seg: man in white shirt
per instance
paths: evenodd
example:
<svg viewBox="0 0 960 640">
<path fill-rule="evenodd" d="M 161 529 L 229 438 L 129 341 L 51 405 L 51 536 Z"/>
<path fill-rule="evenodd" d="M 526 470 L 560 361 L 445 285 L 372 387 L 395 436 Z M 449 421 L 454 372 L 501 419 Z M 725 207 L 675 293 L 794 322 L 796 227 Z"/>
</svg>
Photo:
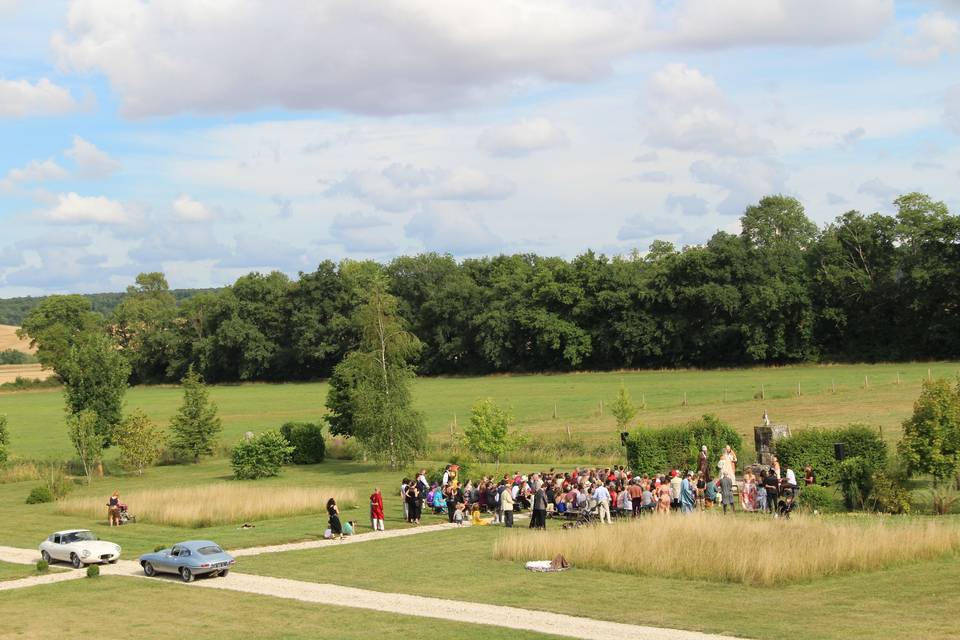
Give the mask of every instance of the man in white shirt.
<svg viewBox="0 0 960 640">
<path fill-rule="evenodd" d="M 791 491 L 794 498 L 796 500 L 798 486 L 796 478 L 795 473 L 792 468 L 788 467 L 786 471 L 785 481 L 787 486 Z"/>
<path fill-rule="evenodd" d="M 597 486 L 592 495 L 593 499 L 597 501 L 599 506 L 599 515 L 601 523 L 605 520 L 607 524 L 611 524 L 610 509 L 610 505 L 611 497 L 609 492 L 605 486 L 602 483 Z"/>
</svg>

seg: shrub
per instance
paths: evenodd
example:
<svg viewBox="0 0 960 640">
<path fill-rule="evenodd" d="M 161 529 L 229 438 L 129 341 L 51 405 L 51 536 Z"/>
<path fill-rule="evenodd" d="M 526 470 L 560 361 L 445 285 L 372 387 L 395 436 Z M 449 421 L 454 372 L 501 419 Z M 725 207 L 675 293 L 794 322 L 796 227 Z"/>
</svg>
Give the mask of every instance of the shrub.
<svg viewBox="0 0 960 640">
<path fill-rule="evenodd" d="M 86 574 L 86 578 L 97 578 L 100 574 L 100 570 L 99 565 L 93 564 L 87 565 Z"/>
<path fill-rule="evenodd" d="M 840 481 L 840 462 L 834 458 L 834 443 L 840 442 L 844 443 L 847 458 L 859 457 L 871 472 L 885 467 L 887 459 L 887 446 L 875 430 L 863 425 L 851 425 L 840 429 L 815 429 L 802 431 L 775 442 L 775 452 L 779 459 L 783 468 L 792 467 L 798 474 L 808 463 L 813 469 L 820 484 L 832 484 Z"/>
<path fill-rule="evenodd" d="M 656 430 L 641 428 L 631 433 L 627 440 L 627 460 L 635 473 L 660 473 L 669 468 L 688 469 L 696 469 L 701 446 L 708 446 L 711 468 L 715 468 L 724 447 L 728 445 L 738 451 L 742 445 L 742 439 L 734 429 L 714 416 L 707 414 L 701 418 L 681 426 L 668 427 Z"/>
<path fill-rule="evenodd" d="M 279 475 L 282 465 L 289 463 L 291 455 L 294 449 L 284 437 L 278 431 L 266 431 L 248 440 L 241 441 L 233 450 L 231 457 L 231 463 L 236 479 L 255 479 Z"/>
<path fill-rule="evenodd" d="M 6 349 L 4 350 L 0 350 L 0 365 L 18 365 L 36 362 L 36 357 L 18 350 L 12 349 Z"/>
<path fill-rule="evenodd" d="M 58 500 L 66 496 L 72 487 L 71 482 L 65 471 L 63 464 L 59 463 L 49 463 L 44 466 L 43 477 L 44 486 L 48 489 L 54 500 Z"/>
<path fill-rule="evenodd" d="M 49 569 L 49 563 L 45 560 L 41 559 L 36 562 L 36 572 L 39 574 L 47 573 Z"/>
<path fill-rule="evenodd" d="M 873 472 L 864 458 L 856 457 L 847 458 L 840 463 L 839 470 L 839 482 L 848 509 L 858 508 L 862 510 L 873 487 Z"/>
<path fill-rule="evenodd" d="M 7 427 L 7 419 L 6 415 L 0 415 L 0 465 L 6 464 L 8 457 L 9 433 Z"/>
<path fill-rule="evenodd" d="M 53 502 L 54 501 L 54 497 L 49 488 L 45 485 L 40 485 L 32 489 L 26 499 L 26 504 L 37 504 Z"/>
<path fill-rule="evenodd" d="M 931 492 L 931 500 L 932 510 L 935 515 L 947 515 L 952 511 L 954 504 L 960 500 L 960 495 L 954 490 L 948 487 L 940 487 L 934 488 Z"/>
<path fill-rule="evenodd" d="M 33 379 L 17 376 L 13 382 L 7 382 L 0 384 L 0 389 L 7 390 L 24 390 L 28 389 L 58 387 L 62 385 L 61 380 L 55 376 L 43 380 L 36 378 Z"/>
<path fill-rule="evenodd" d="M 816 485 L 809 485 L 801 488 L 799 496 L 799 505 L 801 509 L 809 512 L 828 513 L 838 511 L 838 497 L 835 490 L 832 488 Z"/>
<path fill-rule="evenodd" d="M 332 439 L 329 447 L 325 452 L 326 455 L 335 460 L 358 460 L 364 458 L 359 443 L 354 439 L 337 436 Z"/>
<path fill-rule="evenodd" d="M 325 444 L 322 425 L 316 423 L 296 422 L 288 422 L 281 426 L 280 432 L 293 448 L 291 459 L 293 464 L 314 464 L 323 462 L 325 455 Z"/>
<path fill-rule="evenodd" d="M 872 507 L 878 511 L 894 514 L 902 514 L 909 513 L 911 509 L 910 493 L 906 488 L 901 477 L 893 473 L 882 471 L 874 473 L 872 481 L 872 489 L 870 498 Z"/>
</svg>

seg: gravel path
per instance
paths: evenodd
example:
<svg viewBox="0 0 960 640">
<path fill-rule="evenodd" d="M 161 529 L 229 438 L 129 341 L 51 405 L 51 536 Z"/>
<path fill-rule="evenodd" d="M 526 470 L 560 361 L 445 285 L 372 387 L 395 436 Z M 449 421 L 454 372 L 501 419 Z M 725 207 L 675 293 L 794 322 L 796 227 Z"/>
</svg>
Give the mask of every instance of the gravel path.
<svg viewBox="0 0 960 640">
<path fill-rule="evenodd" d="M 350 587 L 231 572 L 227 577 L 199 579 L 187 586 L 173 576 L 152 579 L 183 586 L 227 590 L 327 605 L 366 609 L 397 614 L 525 630 L 573 638 L 607 640 L 611 638 L 628 638 L 632 640 L 735 640 L 731 637 L 686 631 L 617 623 L 533 610 L 404 594 L 380 592 Z M 84 577 L 85 571 L 78 570 L 0 583 L 0 590 L 28 587 Z M 239 550 L 234 555 L 248 555 L 347 543 L 349 538 L 342 543 L 322 541 L 264 547 Z M 113 565 L 102 565 L 101 572 L 105 575 L 145 578 L 137 561 L 122 560 Z M 0 546 L 0 560 L 22 563 L 34 563 L 39 555 L 37 551 Z M 411 535 L 432 530 L 447 529 L 452 525 L 445 524 L 355 536 L 365 539 Z"/>
</svg>

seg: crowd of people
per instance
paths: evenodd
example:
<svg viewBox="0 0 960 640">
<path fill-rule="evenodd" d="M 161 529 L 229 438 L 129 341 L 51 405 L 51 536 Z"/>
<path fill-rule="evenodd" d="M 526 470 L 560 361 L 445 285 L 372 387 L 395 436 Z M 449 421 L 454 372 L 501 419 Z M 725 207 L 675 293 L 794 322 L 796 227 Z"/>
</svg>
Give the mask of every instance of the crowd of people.
<svg viewBox="0 0 960 640">
<path fill-rule="evenodd" d="M 636 474 L 623 466 L 607 468 L 575 468 L 567 472 L 552 469 L 524 474 L 519 471 L 498 476 L 483 476 L 475 481 L 471 479 L 460 482 L 458 465 L 448 465 L 439 481 L 429 482 L 426 469 L 421 469 L 414 478 L 404 478 L 400 488 L 405 520 L 419 525 L 424 510 L 447 515 L 449 523 L 462 524 L 469 518 L 473 524 L 501 524 L 507 527 L 514 526 L 514 513 L 529 510 L 531 528 L 545 528 L 549 516 L 573 516 L 588 512 L 600 521 L 609 523 L 614 516 L 638 517 L 646 513 L 663 514 L 675 511 L 682 513 L 719 509 L 725 513 L 739 508 L 751 512 L 783 513 L 783 508 L 792 509 L 799 492 L 797 476 L 792 468 L 782 468 L 775 456 L 770 466 L 751 465 L 744 470 L 741 481 L 737 480 L 737 455 L 728 445 L 722 452 L 714 474 L 709 461 L 709 451 L 703 446 L 696 469 L 671 469 L 659 474 Z M 814 472 L 808 465 L 804 470 L 803 482 L 807 485 L 816 483 Z"/>
</svg>

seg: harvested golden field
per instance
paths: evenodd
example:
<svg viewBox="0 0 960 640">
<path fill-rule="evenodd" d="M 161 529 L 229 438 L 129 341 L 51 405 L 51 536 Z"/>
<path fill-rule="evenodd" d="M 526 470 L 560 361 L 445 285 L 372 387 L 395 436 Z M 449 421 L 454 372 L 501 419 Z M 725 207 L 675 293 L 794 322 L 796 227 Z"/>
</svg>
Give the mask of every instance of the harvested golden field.
<svg viewBox="0 0 960 640">
<path fill-rule="evenodd" d="M 30 348 L 30 341 L 17 338 L 16 331 L 19 327 L 8 325 L 4 325 L 0 324 L 0 351 L 13 349 L 27 353 L 35 353 L 35 349 Z"/>
<path fill-rule="evenodd" d="M 15 365 L 0 365 L 0 384 L 10 382 L 14 382 L 18 377 L 30 379 L 39 379 L 44 380 L 54 375 L 54 371 L 42 369 L 39 363 Z"/>
<path fill-rule="evenodd" d="M 212 484 L 192 487 L 135 491 L 123 494 L 121 499 L 137 517 L 138 522 L 195 528 L 226 524 L 235 524 L 272 518 L 281 518 L 307 514 L 325 513 L 327 498 L 334 497 L 342 509 L 355 507 L 357 499 L 354 489 L 310 487 L 277 487 L 259 486 L 238 482 Z M 95 519 L 106 518 L 105 499 L 101 496 L 83 496 L 64 499 L 58 503 L 56 509 L 58 513 Z"/>
<path fill-rule="evenodd" d="M 848 522 L 810 517 L 796 517 L 785 520 L 760 516 L 737 517 L 709 514 L 673 514 L 648 516 L 625 523 L 533 532 L 518 531 L 501 537 L 494 546 L 494 558 L 524 561 L 550 559 L 562 553 L 573 566 L 636 575 L 665 576 L 764 586 L 801 582 L 828 576 L 881 569 L 892 566 L 935 558 L 960 551 L 960 528 L 953 523 L 902 519 L 878 518 L 874 521 L 852 520 Z"/>
</svg>

